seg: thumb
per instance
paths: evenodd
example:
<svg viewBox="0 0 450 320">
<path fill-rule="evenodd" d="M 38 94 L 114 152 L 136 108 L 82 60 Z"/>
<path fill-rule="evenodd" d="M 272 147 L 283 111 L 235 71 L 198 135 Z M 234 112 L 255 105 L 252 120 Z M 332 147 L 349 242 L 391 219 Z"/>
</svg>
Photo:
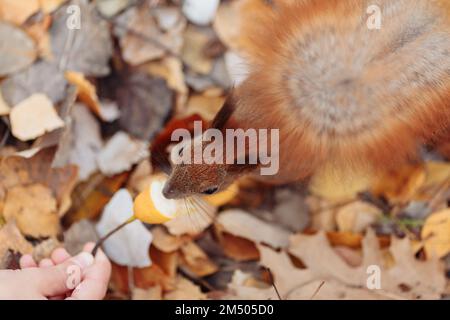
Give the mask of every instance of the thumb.
<svg viewBox="0 0 450 320">
<path fill-rule="evenodd" d="M 34 269 L 35 274 L 34 278 L 37 283 L 37 288 L 42 295 L 47 296 L 53 296 L 65 293 L 75 288 L 81 281 L 84 269 L 85 269 L 94 263 L 94 258 L 89 252 L 83 252 L 63 263 L 55 266 L 46 268 Z"/>
</svg>

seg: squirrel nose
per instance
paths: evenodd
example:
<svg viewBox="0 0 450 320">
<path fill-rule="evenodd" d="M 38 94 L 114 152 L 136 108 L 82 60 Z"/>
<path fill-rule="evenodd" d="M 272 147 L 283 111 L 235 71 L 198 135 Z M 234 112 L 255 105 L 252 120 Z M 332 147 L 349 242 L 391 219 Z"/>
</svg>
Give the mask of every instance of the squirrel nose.
<svg viewBox="0 0 450 320">
<path fill-rule="evenodd" d="M 173 199 L 175 195 L 175 190 L 169 185 L 167 183 L 164 187 L 162 192 L 164 197 L 168 199 Z"/>
</svg>

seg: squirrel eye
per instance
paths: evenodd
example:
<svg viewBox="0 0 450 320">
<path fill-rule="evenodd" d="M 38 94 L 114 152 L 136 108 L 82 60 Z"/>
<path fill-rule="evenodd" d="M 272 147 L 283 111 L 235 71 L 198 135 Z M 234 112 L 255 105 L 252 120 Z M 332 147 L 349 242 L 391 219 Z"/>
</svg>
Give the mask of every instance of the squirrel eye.
<svg viewBox="0 0 450 320">
<path fill-rule="evenodd" d="M 203 194 L 210 195 L 214 194 L 218 189 L 218 187 L 214 187 L 210 188 L 202 192 Z"/>
</svg>

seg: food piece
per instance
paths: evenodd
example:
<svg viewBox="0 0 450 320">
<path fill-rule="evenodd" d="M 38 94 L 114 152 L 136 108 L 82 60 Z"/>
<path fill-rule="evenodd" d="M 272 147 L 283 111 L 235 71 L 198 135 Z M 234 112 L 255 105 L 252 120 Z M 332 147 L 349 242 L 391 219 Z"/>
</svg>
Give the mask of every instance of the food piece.
<svg viewBox="0 0 450 320">
<path fill-rule="evenodd" d="M 136 218 L 146 223 L 153 224 L 161 224 L 175 218 L 180 211 L 180 201 L 167 199 L 163 196 L 162 191 L 167 178 L 160 176 L 155 176 L 149 187 L 147 188 L 137 196 L 134 202 L 134 214 Z"/>
</svg>

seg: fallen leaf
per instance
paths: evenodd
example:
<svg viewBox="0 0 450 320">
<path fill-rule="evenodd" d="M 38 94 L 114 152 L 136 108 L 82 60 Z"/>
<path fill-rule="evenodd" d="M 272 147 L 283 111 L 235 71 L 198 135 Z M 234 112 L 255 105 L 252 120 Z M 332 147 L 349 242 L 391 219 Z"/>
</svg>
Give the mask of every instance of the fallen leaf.
<svg viewBox="0 0 450 320">
<path fill-rule="evenodd" d="M 51 15 L 47 14 L 41 16 L 37 21 L 33 21 L 25 26 L 25 30 L 30 37 L 34 40 L 39 57 L 46 60 L 51 60 L 52 56 L 50 44 L 50 37 L 48 31 L 51 25 L 52 20 Z"/>
<path fill-rule="evenodd" d="M 168 233 L 164 227 L 160 226 L 155 226 L 152 230 L 153 238 L 152 245 L 164 252 L 168 253 L 177 251 L 187 242 L 191 240 L 190 237 L 182 236 L 174 236 Z"/>
<path fill-rule="evenodd" d="M 417 165 L 407 165 L 388 172 L 382 176 L 374 183 L 373 190 L 374 195 L 379 196 L 383 196 L 388 199 L 393 203 L 404 203 L 412 200 L 424 183 L 426 179 L 426 172 L 425 167 L 421 164 Z"/>
<path fill-rule="evenodd" d="M 105 241 L 103 246 L 108 257 L 117 264 L 135 267 L 146 267 L 151 265 L 151 261 L 149 255 L 149 250 L 152 239 L 152 234 L 147 229 L 142 222 L 136 220 L 117 232 Z M 133 216 L 133 200 L 127 189 L 120 189 L 105 207 L 100 220 L 96 227 L 99 237 L 103 236 L 128 219 Z"/>
<path fill-rule="evenodd" d="M 210 36 L 201 31 L 202 30 L 193 26 L 189 26 L 186 30 L 184 34 L 184 42 L 181 54 L 183 61 L 191 68 L 195 71 L 201 74 L 208 74 L 211 72 L 213 65 L 212 59 L 206 56 L 204 51 L 206 47 L 210 40 Z"/>
<path fill-rule="evenodd" d="M 105 177 L 99 173 L 92 176 L 85 182 L 78 185 L 73 192 L 73 204 L 71 209 L 66 216 L 67 223 L 71 224 L 83 219 L 96 219 L 101 214 L 102 210 L 111 198 L 122 186 L 130 175 L 126 172 L 112 177 Z"/>
<path fill-rule="evenodd" d="M 181 256 L 182 260 L 181 265 L 185 267 L 190 272 L 194 274 L 199 277 L 204 277 L 213 274 L 218 271 L 218 267 L 206 254 L 200 247 L 193 242 L 188 242 L 181 247 Z"/>
<path fill-rule="evenodd" d="M 152 245 L 150 248 L 150 257 L 152 261 L 152 264 L 158 265 L 169 277 L 176 277 L 177 270 L 179 263 L 179 256 L 178 252 L 164 252 Z"/>
<path fill-rule="evenodd" d="M 95 4 L 97 8 L 102 15 L 106 17 L 112 17 L 114 16 L 131 4 L 137 1 L 133 0 L 95 0 Z"/>
<path fill-rule="evenodd" d="M 22 30 L 10 24 L 0 21 L 0 55 L 2 58 L 0 61 L 0 76 L 4 76 L 12 74 L 25 68 L 32 64 L 36 58 L 37 54 L 33 40 Z"/>
<path fill-rule="evenodd" d="M 104 175 L 110 176 L 130 170 L 133 165 L 148 157 L 149 155 L 149 146 L 146 142 L 132 138 L 123 132 L 118 132 L 110 139 L 99 153 L 97 157 L 97 162 L 100 170 Z"/>
<path fill-rule="evenodd" d="M 52 194 L 50 189 L 40 184 L 35 184 L 24 187 L 22 186 L 15 186 L 7 191 L 3 213 L 6 221 L 16 221 L 18 227 L 22 233 L 36 238 L 45 237 L 56 237 L 60 231 L 59 218 L 57 207 L 57 203 Z"/>
<path fill-rule="evenodd" d="M 175 279 L 171 276 L 165 273 L 162 268 L 155 264 L 152 264 L 151 266 L 143 268 L 134 268 L 134 282 L 137 287 L 145 289 L 156 286 L 157 285 L 161 286 L 164 291 L 173 290 L 175 283 Z"/>
<path fill-rule="evenodd" d="M 52 13 L 54 11 L 63 3 L 66 1 L 64 0 L 39 0 L 41 10 L 46 14 Z"/>
<path fill-rule="evenodd" d="M 132 300 L 162 300 L 162 290 L 161 286 L 157 285 L 146 289 L 134 288 L 132 292 Z"/>
<path fill-rule="evenodd" d="M 135 72 L 131 74 L 124 73 L 120 75 L 119 79 L 115 79 L 116 85 L 107 90 L 113 90 L 121 111 L 120 123 L 121 127 L 138 138 L 146 140 L 150 140 L 161 128 L 171 113 L 172 109 L 173 92 L 167 86 L 163 79 L 154 77 L 142 72 Z"/>
<path fill-rule="evenodd" d="M 387 299 L 394 297 L 409 299 L 435 299 L 439 298 L 445 286 L 445 278 L 441 271 L 442 266 L 438 260 L 417 261 L 413 254 L 410 242 L 407 238 L 401 240 L 394 238 L 389 249 L 395 261 L 395 265 L 387 269 L 375 235 L 370 228 L 363 241 L 363 264 L 357 268 L 351 267 L 342 260 L 336 252 L 332 250 L 324 233 L 319 233 L 313 236 L 297 235 L 292 238 L 289 252 L 301 260 L 316 279 L 337 281 L 347 286 L 359 287 L 366 290 L 366 282 L 368 278 L 367 268 L 372 265 L 379 267 L 381 272 L 381 290 L 374 291 Z M 409 290 L 404 291 L 405 285 Z M 271 266 L 265 265 L 272 270 Z"/>
<path fill-rule="evenodd" d="M 450 251 L 450 208 L 442 211 L 432 214 L 427 218 L 421 232 L 421 237 L 424 242 L 427 256 L 432 257 L 444 258 Z"/>
<path fill-rule="evenodd" d="M 64 247 L 71 255 L 75 255 L 82 251 L 85 244 L 89 242 L 97 242 L 98 238 L 94 224 L 90 221 L 86 219 L 83 219 L 71 225 L 69 229 L 64 232 Z"/>
<path fill-rule="evenodd" d="M 11 106 L 16 105 L 32 95 L 37 93 L 44 94 L 55 104 L 61 101 L 63 101 L 67 94 L 67 82 L 65 79 L 63 74 L 54 63 L 43 61 L 38 61 L 28 68 L 20 72 L 16 73 L 1 83 L 1 91 L 6 102 Z"/>
<path fill-rule="evenodd" d="M 236 261 L 246 261 L 259 260 L 260 256 L 259 252 L 254 242 L 240 237 L 235 236 L 223 231 L 216 227 L 216 235 L 222 249 L 225 255 Z"/>
<path fill-rule="evenodd" d="M 64 123 L 55 110 L 51 101 L 43 94 L 33 94 L 33 95 L 14 106 L 10 113 L 11 127 L 13 135 L 23 141 L 31 140 L 43 135 L 46 132 L 50 132 L 56 129 L 63 127 Z"/>
<path fill-rule="evenodd" d="M 65 76 L 68 82 L 76 86 L 77 88 L 78 98 L 88 106 L 96 115 L 100 116 L 101 111 L 100 110 L 100 104 L 97 95 L 95 86 L 88 81 L 82 73 L 70 71 L 66 71 Z"/>
<path fill-rule="evenodd" d="M 187 104 L 186 111 L 186 116 L 194 114 L 198 114 L 203 119 L 207 121 L 212 121 L 215 116 L 221 108 L 225 102 L 225 98 L 221 96 L 217 97 L 210 97 L 203 95 L 194 95 L 196 94 L 190 96 Z"/>
<path fill-rule="evenodd" d="M 144 66 L 148 71 L 148 72 L 154 76 L 160 77 L 165 79 L 169 88 L 170 88 L 181 94 L 188 94 L 188 89 L 185 83 L 183 70 L 183 66 L 182 62 L 178 59 L 174 57 L 165 57 L 160 61 L 150 62 Z"/>
<path fill-rule="evenodd" d="M 336 215 L 336 219 L 337 225 L 340 231 L 345 232 L 350 232 L 359 233 L 364 231 L 372 224 L 382 217 L 382 211 L 378 208 L 372 205 L 361 201 L 357 201 L 343 206 L 338 209 Z"/>
<path fill-rule="evenodd" d="M 90 111 L 83 104 L 76 104 L 72 110 L 71 114 L 72 118 L 71 128 L 72 132 L 72 136 L 70 140 L 71 147 L 69 151 L 69 163 L 77 165 L 79 169 L 79 181 L 85 181 L 98 169 L 97 158 L 103 147 L 103 141 L 101 137 L 100 125 Z"/>
<path fill-rule="evenodd" d="M 215 17 L 218 7 L 220 3 L 220 0 L 211 0 L 207 1 L 199 0 L 187 0 L 183 2 L 182 10 L 184 14 L 188 19 L 191 22 L 198 25 L 203 26 L 207 25 L 213 21 Z"/>
<path fill-rule="evenodd" d="M 167 32 L 163 32 L 159 29 L 151 11 L 147 8 L 132 7 L 119 16 L 116 20 L 115 27 L 115 35 L 118 36 L 124 60 L 131 65 L 138 65 L 148 61 L 163 57 L 168 51 L 176 53 L 179 53 L 183 42 L 182 33 L 186 23 L 180 18 L 177 27 Z"/>
<path fill-rule="evenodd" d="M 242 210 L 236 209 L 232 209 L 221 212 L 218 216 L 217 222 L 223 229 L 225 231 L 233 235 L 247 239 L 257 243 L 264 243 L 276 248 L 285 248 L 289 243 L 289 239 L 290 233 L 287 231 L 277 226 L 272 225 L 261 220 Z"/>
<path fill-rule="evenodd" d="M 176 287 L 172 290 L 164 295 L 164 299 L 169 300 L 206 300 L 206 295 L 201 292 L 200 288 L 189 280 L 181 276 L 178 276 L 174 285 Z"/>
<path fill-rule="evenodd" d="M 80 27 L 68 28 L 67 25 L 68 21 L 67 14 L 70 3 L 60 7 L 53 15 L 53 22 L 50 32 L 52 52 L 61 69 L 76 71 L 88 76 L 104 76 L 110 73 L 109 63 L 112 53 L 112 42 L 109 30 L 109 24 L 99 16 L 93 3 L 89 3 L 85 0 L 78 0 L 77 4 L 80 10 Z"/>
<path fill-rule="evenodd" d="M 25 1 L 9 0 L 0 0 L 0 19 L 4 21 L 10 22 L 14 24 L 19 25 L 23 24 L 29 17 L 35 13 L 40 9 L 39 0 L 29 0 Z"/>
<path fill-rule="evenodd" d="M 57 200 L 59 217 L 67 211 L 71 204 L 71 194 L 77 180 L 77 167 L 69 165 L 59 168 L 52 168 L 51 166 L 55 150 L 51 148 L 40 150 L 36 155 L 28 159 L 16 156 L 12 156 L 5 158 L 0 161 L 0 204 L 3 199 L 2 190 L 6 191 L 16 186 L 27 186 L 35 184 L 40 184 L 45 186 L 52 190 L 52 193 Z"/>
<path fill-rule="evenodd" d="M 7 115 L 10 113 L 11 108 L 8 106 L 4 100 L 2 95 L 0 91 L 0 116 Z"/>
<path fill-rule="evenodd" d="M 153 178 L 152 175 L 153 169 L 151 164 L 150 159 L 144 159 L 138 164 L 130 176 L 127 184 L 127 188 L 133 191 L 138 194 L 148 188 Z"/>
<path fill-rule="evenodd" d="M 23 237 L 14 221 L 11 221 L 6 224 L 0 227 L 0 269 L 3 269 L 5 267 L 2 263 L 9 250 L 23 254 L 28 254 L 32 253 L 33 249 L 32 245 Z"/>
</svg>

